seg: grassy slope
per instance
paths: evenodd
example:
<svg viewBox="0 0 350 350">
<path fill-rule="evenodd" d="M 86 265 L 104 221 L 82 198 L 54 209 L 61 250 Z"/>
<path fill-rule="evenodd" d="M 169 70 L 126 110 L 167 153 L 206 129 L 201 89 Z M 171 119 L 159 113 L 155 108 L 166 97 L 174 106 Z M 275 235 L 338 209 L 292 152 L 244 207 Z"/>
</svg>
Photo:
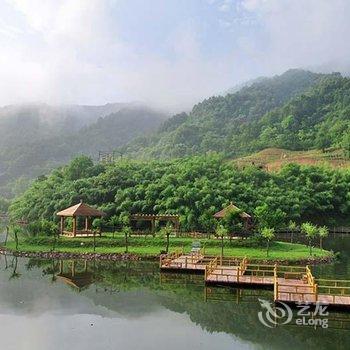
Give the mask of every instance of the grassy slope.
<svg viewBox="0 0 350 350">
<path fill-rule="evenodd" d="M 309 250 L 307 246 L 300 244 L 294 244 L 283 242 L 274 242 L 271 247 L 268 259 L 281 259 L 292 260 L 305 259 L 309 258 Z M 225 246 L 223 255 L 233 257 L 246 257 L 254 259 L 266 259 L 266 250 L 262 247 L 255 247 Z M 143 256 L 152 255 L 157 255 L 165 248 L 165 244 L 160 246 L 159 241 L 152 243 L 152 238 L 147 238 L 148 242 L 142 245 L 140 241 L 135 245 L 135 238 L 130 243 L 129 248 L 129 252 Z M 72 239 L 64 239 L 57 244 L 55 250 L 59 252 L 86 253 L 93 252 L 93 246 L 84 246 L 90 239 L 75 239 L 80 245 L 75 247 L 66 244 Z M 52 246 L 48 244 L 39 244 L 24 242 L 20 242 L 18 250 L 32 252 L 51 252 Z M 97 242 L 96 253 L 123 253 L 125 250 L 124 246 L 109 246 L 105 244 L 97 238 Z M 191 250 L 192 239 L 188 239 L 185 245 L 183 239 L 178 239 L 172 238 L 171 241 L 170 251 L 184 247 L 185 252 Z M 219 241 L 207 246 L 205 250 L 207 255 L 221 255 L 221 249 Z M 312 255 L 315 257 L 325 257 L 330 255 L 331 253 L 325 250 L 321 250 L 318 248 L 313 248 Z M 15 249 L 15 243 L 11 241 L 6 245 L 10 249 Z M 137 239 L 145 242 L 141 237 Z"/>
<path fill-rule="evenodd" d="M 300 151 L 291 151 L 283 149 L 273 148 L 268 148 L 264 150 L 245 157 L 236 159 L 234 162 L 241 166 L 252 164 L 253 161 L 256 166 L 264 166 L 269 171 L 279 170 L 284 165 L 290 163 L 294 163 L 306 165 L 320 165 L 324 164 L 329 165 L 335 168 L 346 168 L 350 167 L 350 160 L 344 158 L 342 150 L 334 150 L 324 153 L 320 150 Z"/>
</svg>

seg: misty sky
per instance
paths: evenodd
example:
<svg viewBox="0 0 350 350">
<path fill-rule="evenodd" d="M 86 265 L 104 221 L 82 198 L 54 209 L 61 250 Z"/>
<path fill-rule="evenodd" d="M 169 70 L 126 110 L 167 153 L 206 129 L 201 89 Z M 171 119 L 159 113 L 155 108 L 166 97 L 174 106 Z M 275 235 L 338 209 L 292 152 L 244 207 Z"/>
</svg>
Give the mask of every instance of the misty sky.
<svg viewBox="0 0 350 350">
<path fill-rule="evenodd" d="M 344 0 L 8 0 L 0 0 L 0 105 L 27 102 L 102 104 L 109 102 L 143 101 L 173 110 L 187 108 L 205 97 L 222 92 L 242 81 L 259 76 L 280 73 L 289 68 L 301 67 L 344 72 L 350 71 L 350 0 Z"/>
</svg>

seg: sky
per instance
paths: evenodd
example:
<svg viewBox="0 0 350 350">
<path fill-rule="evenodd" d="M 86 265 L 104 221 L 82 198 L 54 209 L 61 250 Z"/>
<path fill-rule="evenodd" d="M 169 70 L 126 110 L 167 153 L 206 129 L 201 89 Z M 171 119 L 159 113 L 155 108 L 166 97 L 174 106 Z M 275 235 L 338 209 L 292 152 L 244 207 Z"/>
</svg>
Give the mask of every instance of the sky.
<svg viewBox="0 0 350 350">
<path fill-rule="evenodd" d="M 111 102 L 140 101 L 172 111 L 188 109 L 194 104 L 209 96 L 221 93 L 234 86 L 252 78 L 279 74 L 290 68 L 305 68 L 317 71 L 339 71 L 345 73 L 350 72 L 350 0 L 129 0 L 0 0 L 0 105 L 35 102 L 54 104 L 103 104 Z"/>
</svg>

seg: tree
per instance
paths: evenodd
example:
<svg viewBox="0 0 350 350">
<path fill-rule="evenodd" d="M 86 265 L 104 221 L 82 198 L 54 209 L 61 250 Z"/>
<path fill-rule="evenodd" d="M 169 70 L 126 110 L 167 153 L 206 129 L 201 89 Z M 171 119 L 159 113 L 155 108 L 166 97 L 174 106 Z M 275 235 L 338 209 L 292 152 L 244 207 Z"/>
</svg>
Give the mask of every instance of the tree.
<svg viewBox="0 0 350 350">
<path fill-rule="evenodd" d="M 305 234 L 309 244 L 309 251 L 310 257 L 312 254 L 312 241 L 317 234 L 318 231 L 317 226 L 316 226 L 309 222 L 308 222 L 301 224 L 301 232 Z"/>
<path fill-rule="evenodd" d="M 320 249 L 323 249 L 322 245 L 323 241 L 323 238 L 326 238 L 328 236 L 329 232 L 328 228 L 326 226 L 322 226 L 318 228 L 318 234 L 320 238 Z"/>
<path fill-rule="evenodd" d="M 236 210 L 231 210 L 227 211 L 223 219 L 223 225 L 226 229 L 228 233 L 230 233 L 241 232 L 243 227 L 242 219 L 240 215 L 242 211 L 238 209 Z"/>
<path fill-rule="evenodd" d="M 348 132 L 344 134 L 342 142 L 342 146 L 344 149 L 347 157 L 350 158 L 350 133 Z"/>
<path fill-rule="evenodd" d="M 122 225 L 123 223 L 122 233 L 124 234 L 125 240 L 125 253 L 128 253 L 128 248 L 129 244 L 128 240 L 128 236 L 131 234 L 132 230 L 130 226 L 130 221 L 128 216 L 126 215 L 121 218 Z"/>
<path fill-rule="evenodd" d="M 297 229 L 297 225 L 294 221 L 290 220 L 288 224 L 288 228 L 290 232 L 290 238 L 291 236 L 290 243 L 294 243 L 293 242 L 294 231 Z"/>
<path fill-rule="evenodd" d="M 322 150 L 323 154 L 324 153 L 326 148 L 331 146 L 331 140 L 329 136 L 329 131 L 324 127 L 322 127 L 318 132 L 315 139 L 315 144 L 317 148 Z"/>
<path fill-rule="evenodd" d="M 266 227 L 261 230 L 261 235 L 266 241 L 266 251 L 267 255 L 266 255 L 268 258 L 270 242 L 275 236 L 275 232 L 273 228 L 268 228 Z"/>
<path fill-rule="evenodd" d="M 170 235 L 173 231 L 173 228 L 171 224 L 170 223 L 166 223 L 168 224 L 160 230 L 161 234 L 166 237 L 166 248 L 165 250 L 167 254 L 169 250 L 170 239 Z"/>
<path fill-rule="evenodd" d="M 19 239 L 18 236 L 22 231 L 22 229 L 18 226 L 17 225 L 13 227 L 14 236 L 15 242 L 15 249 L 18 250 L 19 243 Z"/>
<path fill-rule="evenodd" d="M 225 235 L 227 235 L 228 231 L 223 225 L 219 224 L 216 229 L 216 232 L 217 236 L 221 237 L 221 258 L 223 258 L 224 252 L 224 245 L 223 240 Z"/>
<path fill-rule="evenodd" d="M 89 172 L 90 170 L 93 166 L 93 162 L 91 158 L 87 156 L 83 155 L 81 155 L 72 160 L 70 164 L 65 168 L 65 175 L 68 179 L 72 180 L 76 180 L 85 177 L 89 176 Z"/>
<path fill-rule="evenodd" d="M 285 219 L 286 215 L 287 214 L 280 209 L 274 210 L 266 203 L 255 208 L 254 213 L 255 216 L 258 222 L 258 225 L 261 229 L 265 227 L 271 227 L 275 229 L 281 227 Z"/>
</svg>

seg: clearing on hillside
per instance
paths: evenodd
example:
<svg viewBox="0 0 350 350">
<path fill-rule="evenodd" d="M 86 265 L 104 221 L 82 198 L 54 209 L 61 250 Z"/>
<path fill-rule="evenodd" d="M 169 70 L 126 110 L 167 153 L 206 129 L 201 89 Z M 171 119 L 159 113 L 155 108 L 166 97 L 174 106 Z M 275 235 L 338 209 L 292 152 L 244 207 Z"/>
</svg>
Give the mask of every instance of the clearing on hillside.
<svg viewBox="0 0 350 350">
<path fill-rule="evenodd" d="M 323 153 L 321 150 L 299 151 L 292 151 L 276 148 L 269 148 L 245 157 L 239 158 L 233 161 L 240 167 L 250 165 L 254 165 L 270 171 L 277 171 L 284 165 L 290 163 L 295 163 L 303 165 L 320 165 L 324 164 L 329 165 L 335 168 L 345 168 L 350 167 L 350 159 L 345 157 L 343 150 L 337 149 L 327 150 Z"/>
</svg>

